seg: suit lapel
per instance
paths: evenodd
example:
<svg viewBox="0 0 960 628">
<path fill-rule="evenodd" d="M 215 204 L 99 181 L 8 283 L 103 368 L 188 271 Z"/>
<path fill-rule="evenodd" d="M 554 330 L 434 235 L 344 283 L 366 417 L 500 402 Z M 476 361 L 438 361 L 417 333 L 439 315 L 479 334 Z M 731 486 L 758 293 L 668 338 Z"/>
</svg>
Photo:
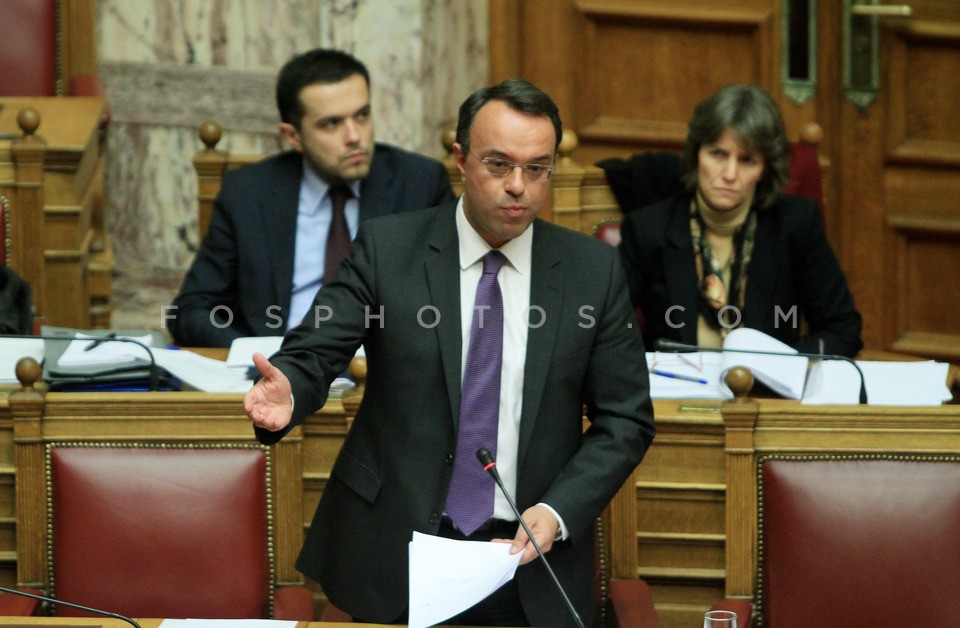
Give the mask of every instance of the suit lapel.
<svg viewBox="0 0 960 628">
<path fill-rule="evenodd" d="M 455 220 L 455 203 L 441 208 L 428 244 L 433 254 L 426 259 L 425 268 L 428 289 L 432 303 L 442 314 L 440 321 L 435 328 L 448 392 L 451 415 L 458 422 L 461 387 L 461 364 L 462 340 L 460 308 L 460 284 L 459 245 Z"/>
<path fill-rule="evenodd" d="M 534 225 L 531 265 L 531 275 L 530 298 L 531 310 L 524 370 L 523 396 L 520 425 L 518 456 L 519 466 L 522 467 L 524 456 L 533 433 L 538 415 L 561 316 L 561 305 L 563 298 L 563 284 L 561 276 L 561 253 L 549 228 L 542 228 L 542 222 L 537 220 Z"/>
<path fill-rule="evenodd" d="M 694 257 L 691 253 L 692 249 L 689 221 L 689 195 L 680 195 L 672 206 L 668 227 L 668 240 L 663 254 L 664 276 L 669 283 L 670 302 L 684 307 L 684 310 L 671 312 L 670 319 L 684 325 L 679 329 L 681 341 L 692 345 L 697 343 L 698 285 Z"/>
<path fill-rule="evenodd" d="M 280 156 L 275 172 L 266 186 L 266 190 L 257 203 L 264 236 L 264 263 L 270 265 L 269 280 L 273 286 L 274 303 L 281 306 L 284 319 L 288 316 L 291 297 L 300 186 L 302 175 L 302 157 L 297 153 Z"/>
</svg>

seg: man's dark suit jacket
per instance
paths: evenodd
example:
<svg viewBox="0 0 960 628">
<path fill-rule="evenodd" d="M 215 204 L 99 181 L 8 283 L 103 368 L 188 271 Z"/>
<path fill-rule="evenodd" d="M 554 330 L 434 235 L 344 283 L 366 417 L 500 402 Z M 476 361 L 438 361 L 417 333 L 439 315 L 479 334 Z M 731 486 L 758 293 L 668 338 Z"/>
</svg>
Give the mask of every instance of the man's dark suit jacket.
<svg viewBox="0 0 960 628">
<path fill-rule="evenodd" d="M 820 353 L 819 341 L 823 339 L 824 353 L 853 357 L 862 347 L 862 321 L 843 273 L 825 235 L 822 214 L 814 201 L 783 194 L 772 206 L 759 210 L 753 255 L 748 267 L 743 326 L 760 330 L 804 352 Z M 620 249 L 632 301 L 642 312 L 644 323 L 643 336 L 648 347 L 661 338 L 697 345 L 698 285 L 690 226 L 690 193 L 681 193 L 626 215 L 621 230 L 622 239 Z M 806 320 L 809 329 L 803 337 L 793 321 Z M 793 307 L 797 308 L 795 318 L 784 320 Z M 667 320 L 668 308 L 682 306 L 669 312 L 669 321 L 681 328 L 672 327 Z"/>
<path fill-rule="evenodd" d="M 324 403 L 330 384 L 363 342 L 369 369 L 362 404 L 333 468 L 298 561 L 299 570 L 318 581 L 335 606 L 371 622 L 390 622 L 400 617 L 408 605 L 408 547 L 413 531 L 436 534 L 443 514 L 456 445 L 461 379 L 460 267 L 454 203 L 437 208 L 368 221 L 362 225 L 352 253 L 340 267 L 333 282 L 319 291 L 314 304 L 330 308 L 333 317 L 315 330 L 308 322 L 290 331 L 272 361 L 291 381 L 295 403 L 292 428 Z M 524 375 L 516 503 L 521 511 L 541 501 L 555 508 L 567 526 L 571 540 L 556 544 L 546 557 L 588 626 L 593 615 L 594 521 L 643 456 L 655 434 L 644 351 L 629 301 L 619 260 L 614 248 L 581 234 L 538 220 L 533 224 L 531 306 L 542 308 L 531 316 Z M 571 626 L 568 610 L 538 559 L 516 572 L 525 612 L 534 626 Z M 265 443 L 277 442 L 285 432 L 256 431 Z M 584 403 L 592 426 L 581 430 Z"/>
<path fill-rule="evenodd" d="M 176 342 L 184 346 L 227 347 L 238 336 L 282 335 L 285 331 L 291 298 L 298 202 L 304 160 L 300 153 L 288 151 L 226 174 L 212 214 L 209 230 L 175 300 L 168 326 Z M 440 162 L 384 144 L 377 144 L 369 174 L 361 183 L 360 219 L 429 207 L 454 200 L 448 174 Z M 211 310 L 225 305 L 233 315 L 232 324 L 226 327 L 224 316 L 218 316 L 216 325 L 210 321 Z"/>
</svg>

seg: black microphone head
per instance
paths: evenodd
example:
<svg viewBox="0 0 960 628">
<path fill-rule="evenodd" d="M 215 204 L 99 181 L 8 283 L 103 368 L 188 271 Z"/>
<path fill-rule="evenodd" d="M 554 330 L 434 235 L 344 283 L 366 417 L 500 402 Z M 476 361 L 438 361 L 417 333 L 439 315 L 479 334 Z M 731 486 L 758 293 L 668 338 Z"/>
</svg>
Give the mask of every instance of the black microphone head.
<svg viewBox="0 0 960 628">
<path fill-rule="evenodd" d="M 476 451 L 476 455 L 478 459 L 485 467 L 493 463 L 493 458 L 491 453 L 486 447 L 482 447 Z"/>
<path fill-rule="evenodd" d="M 689 346 L 664 338 L 659 338 L 654 343 L 655 349 L 658 351 L 675 351 L 688 350 Z"/>
</svg>

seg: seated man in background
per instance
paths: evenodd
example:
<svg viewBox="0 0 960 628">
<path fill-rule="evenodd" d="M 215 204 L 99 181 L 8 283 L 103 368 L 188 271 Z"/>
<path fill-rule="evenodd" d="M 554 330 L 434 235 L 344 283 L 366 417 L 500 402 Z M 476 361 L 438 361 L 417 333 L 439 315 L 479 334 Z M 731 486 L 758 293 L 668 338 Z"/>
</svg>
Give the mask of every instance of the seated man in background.
<svg viewBox="0 0 960 628">
<path fill-rule="evenodd" d="M 375 216 L 439 205 L 455 200 L 446 170 L 441 162 L 374 141 L 368 71 L 361 62 L 345 52 L 318 48 L 290 59 L 280 71 L 276 88 L 280 135 L 293 149 L 228 173 L 217 198 L 207 234 L 172 306 L 164 314 L 174 341 L 184 346 L 227 347 L 236 337 L 281 335 L 304 319 L 318 289 L 347 253 L 360 221 Z"/>
<path fill-rule="evenodd" d="M 756 86 L 732 85 L 718 91 L 697 106 L 690 122 L 682 160 L 684 189 L 663 200 L 625 215 L 620 250 L 633 305 L 643 312 L 645 346 L 652 347 L 658 338 L 717 348 L 730 330 L 742 326 L 760 330 L 803 352 L 854 356 L 862 347 L 862 322 L 843 272 L 827 240 L 819 207 L 814 201 L 781 193 L 788 178 L 788 144 L 780 112 L 771 97 Z"/>
</svg>

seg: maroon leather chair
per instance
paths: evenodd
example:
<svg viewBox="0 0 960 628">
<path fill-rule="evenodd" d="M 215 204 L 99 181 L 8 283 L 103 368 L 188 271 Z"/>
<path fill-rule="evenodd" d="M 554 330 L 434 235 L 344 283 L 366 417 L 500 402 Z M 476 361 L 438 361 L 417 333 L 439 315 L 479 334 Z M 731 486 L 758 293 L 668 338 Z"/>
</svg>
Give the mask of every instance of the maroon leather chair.
<svg viewBox="0 0 960 628">
<path fill-rule="evenodd" d="M 758 480 L 758 575 L 754 603 L 760 626 L 815 626 L 822 628 L 861 626 L 922 626 L 929 628 L 956 626 L 960 617 L 960 481 L 960 457 L 855 455 L 847 456 L 780 456 L 761 459 Z"/>
<path fill-rule="evenodd" d="M 70 33 L 58 32 L 60 25 L 66 23 L 65 8 L 60 0 L 4 0 L 0 25 L 0 67 L 4 68 L 0 76 L 0 96 L 45 96 L 68 95 L 77 96 L 104 95 L 103 86 L 99 76 L 92 73 L 63 75 L 65 57 L 61 45 Z"/>
<path fill-rule="evenodd" d="M 49 595 L 64 600 L 133 617 L 314 620 L 313 599 L 307 587 L 279 587 L 275 586 L 270 449 L 255 445 L 161 445 L 53 443 L 47 446 Z M 54 612 L 61 616 L 85 616 L 85 612 L 58 605 Z"/>
</svg>

